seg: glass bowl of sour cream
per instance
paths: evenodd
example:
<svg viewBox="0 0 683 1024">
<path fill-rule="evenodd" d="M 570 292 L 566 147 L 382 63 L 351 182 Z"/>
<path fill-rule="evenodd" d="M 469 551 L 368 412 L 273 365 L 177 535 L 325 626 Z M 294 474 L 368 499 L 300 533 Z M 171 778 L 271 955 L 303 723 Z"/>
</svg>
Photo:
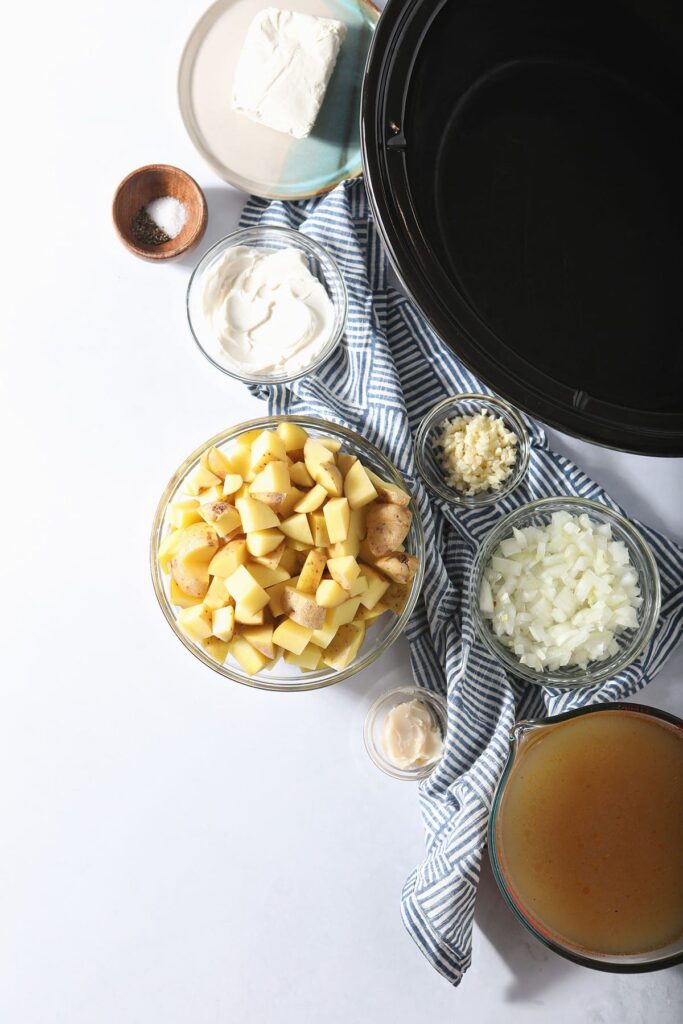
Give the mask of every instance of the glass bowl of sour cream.
<svg viewBox="0 0 683 1024">
<path fill-rule="evenodd" d="M 313 239 L 297 231 L 275 226 L 258 226 L 237 231 L 222 239 L 204 254 L 190 278 L 187 296 L 187 311 L 191 332 L 200 350 L 217 369 L 246 383 L 273 384 L 288 382 L 308 374 L 325 361 L 339 345 L 344 333 L 347 314 L 347 291 L 339 267 L 329 252 Z"/>
</svg>

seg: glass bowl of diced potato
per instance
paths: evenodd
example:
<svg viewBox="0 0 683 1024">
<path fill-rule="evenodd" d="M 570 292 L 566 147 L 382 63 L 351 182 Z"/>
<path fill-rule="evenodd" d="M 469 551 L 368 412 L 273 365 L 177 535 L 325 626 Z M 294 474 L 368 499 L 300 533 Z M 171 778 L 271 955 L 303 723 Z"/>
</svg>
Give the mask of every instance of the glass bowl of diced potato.
<svg viewBox="0 0 683 1024">
<path fill-rule="evenodd" d="M 163 613 L 180 641 L 204 664 L 230 680 L 268 690 L 310 690 L 330 685 L 365 669 L 385 651 L 402 632 L 418 600 L 424 573 L 424 534 L 417 507 L 396 468 L 376 447 L 354 432 L 325 420 L 306 417 L 263 417 L 222 432 L 192 453 L 176 471 L 160 499 L 153 525 L 150 554 L 153 585 Z"/>
</svg>

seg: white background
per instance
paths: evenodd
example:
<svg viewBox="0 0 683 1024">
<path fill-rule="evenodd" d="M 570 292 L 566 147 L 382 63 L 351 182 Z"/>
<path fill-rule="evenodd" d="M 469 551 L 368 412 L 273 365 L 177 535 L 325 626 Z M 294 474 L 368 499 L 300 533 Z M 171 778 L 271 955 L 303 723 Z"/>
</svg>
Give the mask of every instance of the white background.
<svg viewBox="0 0 683 1024">
<path fill-rule="evenodd" d="M 408 679 L 402 642 L 367 673 L 328 691 L 298 695 L 270 694 L 226 684 L 180 647 L 155 604 L 147 566 L 148 535 L 157 497 L 179 461 L 205 438 L 263 409 L 239 384 L 217 373 L 192 346 L 184 315 L 184 293 L 195 256 L 161 267 L 138 262 L 119 245 L 109 221 L 112 192 L 128 170 L 150 161 L 176 162 L 205 187 L 211 213 L 206 246 L 235 226 L 243 199 L 205 169 L 184 135 L 175 102 L 175 67 L 185 37 L 202 10 L 204 0 L 70 0 L 65 5 L 42 1 L 4 14 L 0 67 L 3 107 L 1 436 L 2 440 L 2 705 L 0 709 L 0 1020 L 5 1024 L 302 1024 L 411 1024 L 421 1021 L 674 1023 L 683 1008 L 682 970 L 637 977 L 604 976 L 572 966 L 544 950 L 515 923 L 485 870 L 476 917 L 473 968 L 455 991 L 429 967 L 400 925 L 399 896 L 403 879 L 422 856 L 423 840 L 414 787 L 382 777 L 363 753 L 360 727 L 373 694 Z M 683 540 L 683 474 L 681 462 L 621 456 L 556 435 L 556 447 L 575 456 L 631 513 Z M 683 657 L 679 651 L 642 699 L 683 715 Z"/>
</svg>

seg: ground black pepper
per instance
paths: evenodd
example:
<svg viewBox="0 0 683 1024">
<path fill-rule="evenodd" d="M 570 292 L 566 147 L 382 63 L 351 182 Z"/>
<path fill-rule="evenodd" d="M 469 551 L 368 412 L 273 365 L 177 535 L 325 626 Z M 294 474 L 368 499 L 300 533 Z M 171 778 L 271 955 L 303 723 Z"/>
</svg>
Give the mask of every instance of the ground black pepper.
<svg viewBox="0 0 683 1024">
<path fill-rule="evenodd" d="M 145 207 L 141 207 L 134 219 L 132 224 L 133 232 L 138 240 L 145 244 L 158 245 L 170 241 L 170 236 L 159 227 L 147 212 Z"/>
</svg>

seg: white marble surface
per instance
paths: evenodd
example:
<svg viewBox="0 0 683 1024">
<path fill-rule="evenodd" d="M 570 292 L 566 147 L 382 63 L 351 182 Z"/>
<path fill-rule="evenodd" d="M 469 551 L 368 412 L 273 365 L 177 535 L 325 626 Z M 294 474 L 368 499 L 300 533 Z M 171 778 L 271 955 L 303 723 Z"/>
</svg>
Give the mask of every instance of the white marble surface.
<svg viewBox="0 0 683 1024">
<path fill-rule="evenodd" d="M 175 162 L 195 175 L 206 191 L 211 211 L 207 245 L 235 225 L 242 199 L 206 171 L 184 136 L 174 101 L 175 64 L 184 38 L 204 0 L 40 2 L 5 14 L 0 75 L 4 103 L 2 366 L 0 397 L 4 485 L 0 749 L 0 1020 L 9 1024 L 318 1024 L 413 1024 L 414 1020 L 573 1024 L 669 1024 L 682 1018 L 683 972 L 623 978 L 580 970 L 545 951 L 514 922 L 486 870 L 476 914 L 473 968 L 455 991 L 429 968 L 401 927 L 398 905 L 401 882 L 421 856 L 423 844 L 414 788 L 379 775 L 361 748 L 361 720 L 374 693 L 405 680 L 405 650 L 400 643 L 369 672 L 336 688 L 306 695 L 272 695 L 225 684 L 179 647 L 155 605 L 147 567 L 148 530 L 158 494 L 180 459 L 209 435 L 261 408 L 239 385 L 218 374 L 194 349 L 184 320 L 184 292 L 194 256 L 166 267 L 139 263 L 120 247 L 109 222 L 109 203 L 117 182 L 133 167 L 152 161 Z M 631 512 L 683 539 L 683 464 L 619 455 L 557 436 L 556 443 L 594 473 Z M 683 714 L 683 654 L 677 654 L 642 699 Z"/>
</svg>

